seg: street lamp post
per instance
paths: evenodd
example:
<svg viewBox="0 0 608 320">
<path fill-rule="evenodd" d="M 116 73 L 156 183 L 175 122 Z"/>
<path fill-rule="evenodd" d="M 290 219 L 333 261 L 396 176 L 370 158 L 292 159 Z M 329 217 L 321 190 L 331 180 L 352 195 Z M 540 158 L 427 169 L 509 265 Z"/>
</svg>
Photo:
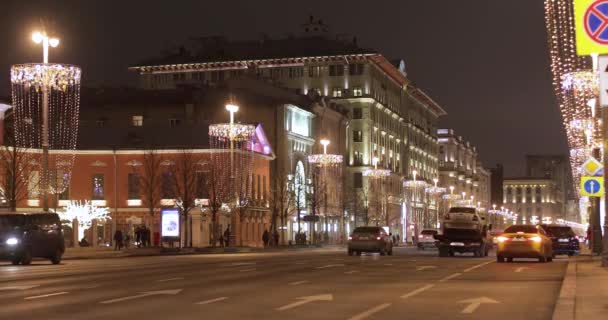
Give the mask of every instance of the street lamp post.
<svg viewBox="0 0 608 320">
<path fill-rule="evenodd" d="M 48 74 L 45 74 L 42 88 L 42 178 L 42 201 L 43 211 L 48 212 L 49 208 L 47 199 L 49 184 L 49 106 L 48 92 L 49 88 L 46 84 L 48 80 Z M 57 47 L 59 44 L 59 39 L 49 37 L 44 29 L 42 32 L 37 32 L 33 33 L 32 38 L 33 41 L 38 44 L 42 44 L 43 50 L 43 63 L 48 65 L 49 51 L 49 47 Z"/>
</svg>

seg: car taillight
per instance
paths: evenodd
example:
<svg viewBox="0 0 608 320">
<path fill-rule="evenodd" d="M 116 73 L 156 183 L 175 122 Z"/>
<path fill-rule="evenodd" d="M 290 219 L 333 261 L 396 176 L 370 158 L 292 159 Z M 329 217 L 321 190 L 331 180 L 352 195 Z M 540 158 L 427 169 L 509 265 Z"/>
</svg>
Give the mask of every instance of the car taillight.
<svg viewBox="0 0 608 320">
<path fill-rule="evenodd" d="M 352 240 L 353 238 L 354 237 L 350 236 L 349 235 L 348 240 Z"/>
<path fill-rule="evenodd" d="M 377 239 L 375 240 L 381 240 L 381 237 L 379 236 L 375 238 Z"/>
<path fill-rule="evenodd" d="M 500 242 L 504 242 L 509 240 L 509 238 L 503 236 L 499 236 L 498 238 L 497 236 L 497 240 Z"/>
<path fill-rule="evenodd" d="M 450 218 L 449 212 L 448 214 L 445 214 L 444 219 L 445 220 L 449 220 Z"/>
<path fill-rule="evenodd" d="M 422 235 L 417 236 L 421 239 L 425 237 Z"/>
<path fill-rule="evenodd" d="M 531 241 L 536 242 L 538 243 L 542 241 L 542 238 L 538 236 L 535 236 L 528 239 Z"/>
</svg>

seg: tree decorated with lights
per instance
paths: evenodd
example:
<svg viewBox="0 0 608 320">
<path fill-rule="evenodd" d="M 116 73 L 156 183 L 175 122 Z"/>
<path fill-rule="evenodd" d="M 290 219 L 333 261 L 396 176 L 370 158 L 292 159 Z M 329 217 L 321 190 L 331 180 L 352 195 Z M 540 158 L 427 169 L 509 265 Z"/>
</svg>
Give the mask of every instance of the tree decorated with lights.
<svg viewBox="0 0 608 320">
<path fill-rule="evenodd" d="M 78 225 L 78 239 L 83 239 L 85 229 L 89 229 L 95 219 L 98 222 L 104 222 L 108 219 L 110 219 L 109 210 L 107 207 L 98 207 L 92 204 L 88 199 L 84 201 L 70 201 L 63 211 L 57 212 L 62 220 L 71 222 L 77 219 Z"/>
<path fill-rule="evenodd" d="M 369 184 L 368 189 L 368 201 L 367 210 L 371 209 L 371 216 L 368 210 L 367 218 L 367 222 L 371 221 L 374 225 L 379 226 L 383 221 L 387 226 L 389 222 L 388 211 L 388 195 L 385 190 L 386 179 L 391 176 L 391 171 L 388 169 L 378 168 L 378 164 L 379 160 L 378 157 L 373 157 L 372 161 L 374 166 L 372 169 L 366 169 L 362 175 L 368 177 Z"/>
<path fill-rule="evenodd" d="M 48 35 L 45 31 L 34 33 L 32 38 L 34 42 L 42 44 L 43 50 L 43 63 L 13 65 L 11 69 L 12 98 L 14 109 L 14 123 L 16 142 L 17 147 L 29 149 L 34 154 L 38 156 L 39 160 L 33 161 L 38 167 L 40 186 L 44 211 L 48 211 L 47 195 L 62 193 L 69 185 L 74 161 L 78 129 L 81 72 L 80 68 L 72 65 L 48 63 L 49 47 L 55 47 L 59 45 L 59 40 Z"/>
</svg>

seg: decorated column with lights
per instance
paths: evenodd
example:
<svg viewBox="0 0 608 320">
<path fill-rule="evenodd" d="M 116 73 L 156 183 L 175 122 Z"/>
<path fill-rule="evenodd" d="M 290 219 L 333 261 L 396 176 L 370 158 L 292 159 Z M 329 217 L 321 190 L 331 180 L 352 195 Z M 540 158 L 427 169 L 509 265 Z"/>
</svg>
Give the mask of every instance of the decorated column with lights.
<svg viewBox="0 0 608 320">
<path fill-rule="evenodd" d="M 41 194 L 43 211 L 48 211 L 48 193 L 62 193 L 69 185 L 74 160 L 78 129 L 81 73 L 81 68 L 71 65 L 48 63 L 49 48 L 58 46 L 59 40 L 50 36 L 44 31 L 33 33 L 32 40 L 36 43 L 41 44 L 43 49 L 43 63 L 14 65 L 11 69 L 11 77 L 13 104 L 15 109 L 15 135 L 17 146 L 30 149 L 34 152 L 40 150 L 39 160 L 33 160 L 35 166 L 39 166 L 39 189 Z"/>
<path fill-rule="evenodd" d="M 433 217 L 429 217 L 431 223 L 430 223 L 429 227 L 435 228 L 439 227 L 441 213 L 440 212 L 440 199 L 443 200 L 443 196 L 446 192 L 446 188 L 438 187 L 439 178 L 433 178 L 434 186 L 432 187 L 426 187 L 425 192 L 431 196 L 435 204 L 435 213 Z"/>
<path fill-rule="evenodd" d="M 362 175 L 368 177 L 369 184 L 368 188 L 370 196 L 372 199 L 372 203 L 376 203 L 376 212 L 374 212 L 373 220 L 377 226 L 382 222 L 386 223 L 387 227 L 389 226 L 389 220 L 386 196 L 384 188 L 385 181 L 390 177 L 391 173 L 389 169 L 378 168 L 379 159 L 374 156 L 372 160 L 374 167 L 373 169 L 366 169 Z M 382 221 L 383 217 L 385 221 Z"/>
<path fill-rule="evenodd" d="M 418 174 L 417 170 L 412 170 L 412 179 L 405 180 L 403 184 L 405 189 L 405 190 L 409 191 L 410 197 L 409 201 L 411 209 L 411 218 L 410 222 L 414 229 L 412 235 L 417 242 L 417 235 L 422 227 L 425 219 L 424 214 L 424 200 L 419 202 L 419 191 L 425 191 L 427 184 L 425 181 L 416 179 Z M 423 210 L 418 210 L 420 205 L 423 205 Z"/>
<path fill-rule="evenodd" d="M 342 187 L 341 189 L 343 156 L 341 155 L 327 153 L 327 148 L 330 143 L 326 138 L 319 141 L 323 148 L 323 154 L 312 154 L 307 157 L 312 169 L 312 174 L 317 176 L 313 180 L 317 187 L 312 189 L 322 189 L 320 190 L 313 190 L 313 192 L 323 191 L 323 196 L 319 198 L 320 195 L 315 195 L 315 202 L 319 201 L 322 203 L 312 203 L 313 206 L 319 206 L 320 212 L 316 212 L 316 208 L 313 208 L 313 212 L 322 215 L 325 220 L 325 225 L 328 229 L 331 225 L 330 221 L 338 217 L 340 224 L 339 237 L 340 243 L 345 237 L 345 229 L 344 212 L 341 212 L 341 207 L 337 204 L 342 198 Z M 311 239 L 314 239 L 314 232 L 315 228 L 313 226 L 312 230 Z M 314 226 L 316 222 L 314 220 L 311 224 Z"/>
</svg>

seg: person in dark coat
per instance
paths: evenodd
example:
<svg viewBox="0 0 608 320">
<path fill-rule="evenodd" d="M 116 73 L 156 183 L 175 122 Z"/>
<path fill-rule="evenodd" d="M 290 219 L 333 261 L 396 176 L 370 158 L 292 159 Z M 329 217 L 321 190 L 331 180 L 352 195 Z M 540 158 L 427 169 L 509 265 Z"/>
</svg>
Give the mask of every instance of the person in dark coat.
<svg viewBox="0 0 608 320">
<path fill-rule="evenodd" d="M 277 230 L 275 230 L 274 233 L 274 242 L 275 246 L 279 247 L 279 241 L 280 239 L 279 234 Z"/>
<path fill-rule="evenodd" d="M 121 230 L 116 230 L 114 235 L 115 249 L 116 250 L 121 250 L 123 245 L 123 235 Z"/>
<path fill-rule="evenodd" d="M 269 233 L 267 230 L 264 230 L 264 232 L 262 236 L 263 244 L 264 242 L 264 247 L 268 247 L 269 241 L 270 240 Z"/>
<path fill-rule="evenodd" d="M 224 242 L 226 247 L 228 247 L 230 243 L 230 232 L 229 228 L 227 228 L 224 233 Z"/>
</svg>

